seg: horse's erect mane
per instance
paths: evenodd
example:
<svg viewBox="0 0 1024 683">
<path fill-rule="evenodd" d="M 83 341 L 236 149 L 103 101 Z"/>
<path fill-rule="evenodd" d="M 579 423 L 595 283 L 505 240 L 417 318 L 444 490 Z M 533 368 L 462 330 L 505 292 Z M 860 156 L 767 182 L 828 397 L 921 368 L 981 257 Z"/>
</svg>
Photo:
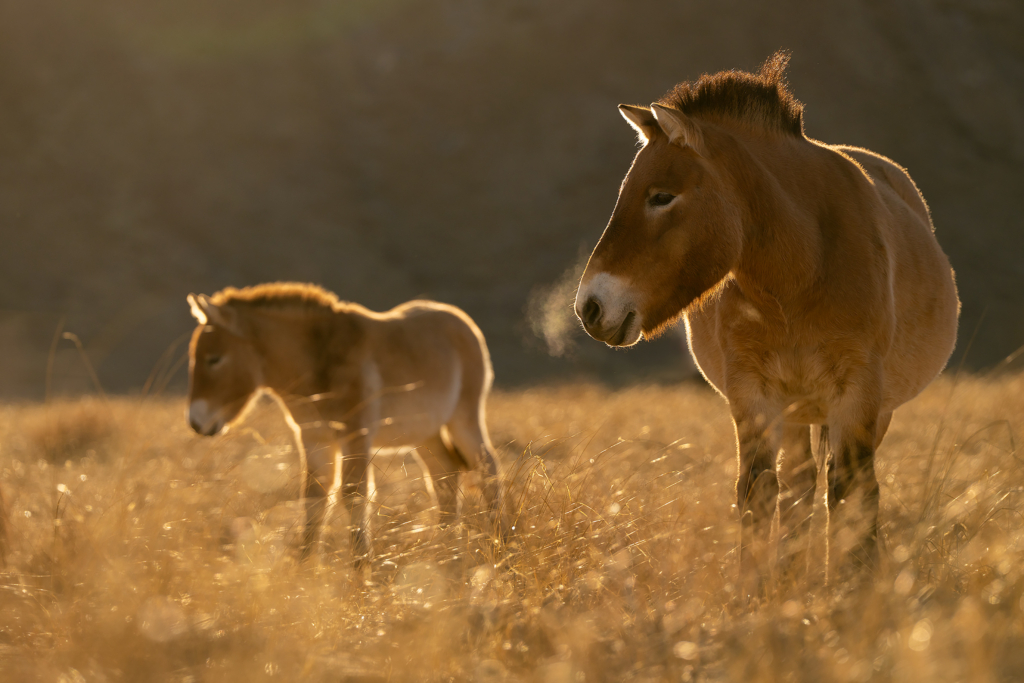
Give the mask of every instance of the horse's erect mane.
<svg viewBox="0 0 1024 683">
<path fill-rule="evenodd" d="M 238 307 L 267 308 L 321 309 L 336 310 L 343 305 L 336 295 L 314 284 L 287 282 L 275 282 L 240 288 L 228 287 L 210 296 L 211 303 L 217 306 L 229 305 Z"/>
<path fill-rule="evenodd" d="M 790 54 L 779 50 L 767 60 L 757 74 L 734 70 L 703 75 L 695 81 L 679 83 L 660 100 L 659 104 L 679 110 L 685 114 L 697 117 L 719 118 L 723 117 L 800 137 L 804 137 L 802 119 L 803 105 L 788 91 L 784 77 Z"/>
</svg>

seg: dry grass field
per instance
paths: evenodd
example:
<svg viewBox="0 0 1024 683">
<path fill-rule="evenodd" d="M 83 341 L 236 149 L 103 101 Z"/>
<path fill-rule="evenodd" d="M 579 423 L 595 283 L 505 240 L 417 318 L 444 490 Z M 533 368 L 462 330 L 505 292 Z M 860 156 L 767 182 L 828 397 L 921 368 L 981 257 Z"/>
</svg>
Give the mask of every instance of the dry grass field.
<svg viewBox="0 0 1024 683">
<path fill-rule="evenodd" d="M 491 431 L 511 481 L 518 534 L 505 549 L 481 530 L 478 498 L 469 490 L 464 506 L 466 524 L 439 532 L 415 462 L 401 453 L 378 457 L 378 554 L 366 575 L 352 570 L 343 513 L 334 517 L 325 553 L 318 561 L 298 562 L 297 462 L 284 423 L 268 401 L 228 435 L 202 439 L 186 428 L 182 398 L 102 398 L 0 407 L 0 482 L 10 515 L 10 551 L 0 575 L 0 681 L 525 681 L 1011 681 L 1024 679 L 1024 472 L 1015 445 L 1024 425 L 1024 376 L 942 379 L 898 412 L 879 457 L 885 561 L 873 579 L 834 581 L 825 588 L 796 579 L 775 580 L 765 598 L 750 605 L 738 596 L 735 552 L 739 527 L 730 510 L 735 469 L 733 433 L 724 402 L 703 385 L 641 386 L 616 391 L 596 386 L 564 386 L 495 393 L 488 408 Z"/>
</svg>

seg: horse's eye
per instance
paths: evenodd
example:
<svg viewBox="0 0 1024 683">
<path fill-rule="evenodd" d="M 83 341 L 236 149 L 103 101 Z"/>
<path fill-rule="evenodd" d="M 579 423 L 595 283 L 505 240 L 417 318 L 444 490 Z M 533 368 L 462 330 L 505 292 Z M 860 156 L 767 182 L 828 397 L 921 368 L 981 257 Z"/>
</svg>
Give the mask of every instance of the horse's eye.
<svg viewBox="0 0 1024 683">
<path fill-rule="evenodd" d="M 206 359 L 206 363 L 208 367 L 213 367 L 219 364 L 222 360 L 222 356 L 215 355 L 213 356 L 208 356 Z"/>
<path fill-rule="evenodd" d="M 675 195 L 663 192 L 659 192 L 650 197 L 649 204 L 653 206 L 663 206 L 669 204 L 675 197 Z"/>
</svg>

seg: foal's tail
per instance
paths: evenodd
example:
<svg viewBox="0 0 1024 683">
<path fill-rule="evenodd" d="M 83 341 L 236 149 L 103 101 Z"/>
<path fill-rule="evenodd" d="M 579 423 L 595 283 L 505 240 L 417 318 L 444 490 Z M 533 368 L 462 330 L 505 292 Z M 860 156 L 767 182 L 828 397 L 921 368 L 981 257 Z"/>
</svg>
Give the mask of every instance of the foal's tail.
<svg viewBox="0 0 1024 683">
<path fill-rule="evenodd" d="M 819 470 L 824 467 L 828 467 L 828 459 L 830 450 L 828 425 L 811 425 L 810 439 L 812 451 L 816 465 Z"/>
<path fill-rule="evenodd" d="M 4 499 L 0 489 L 0 567 L 6 566 L 6 557 L 9 547 L 9 519 Z"/>
</svg>

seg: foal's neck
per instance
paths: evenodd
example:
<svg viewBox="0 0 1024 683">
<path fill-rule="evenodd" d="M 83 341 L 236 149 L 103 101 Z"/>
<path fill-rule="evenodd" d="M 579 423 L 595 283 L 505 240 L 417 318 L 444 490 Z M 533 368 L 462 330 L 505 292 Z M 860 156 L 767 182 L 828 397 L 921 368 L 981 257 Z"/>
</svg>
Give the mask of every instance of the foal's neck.
<svg viewBox="0 0 1024 683">
<path fill-rule="evenodd" d="M 257 329 L 256 342 L 264 363 L 264 384 L 280 396 L 309 396 L 330 391 L 330 363 L 337 363 L 340 356 L 352 342 L 353 318 L 355 312 L 346 310 L 313 310 L 293 311 L 285 310 L 265 312 L 253 318 L 253 326 Z"/>
</svg>

